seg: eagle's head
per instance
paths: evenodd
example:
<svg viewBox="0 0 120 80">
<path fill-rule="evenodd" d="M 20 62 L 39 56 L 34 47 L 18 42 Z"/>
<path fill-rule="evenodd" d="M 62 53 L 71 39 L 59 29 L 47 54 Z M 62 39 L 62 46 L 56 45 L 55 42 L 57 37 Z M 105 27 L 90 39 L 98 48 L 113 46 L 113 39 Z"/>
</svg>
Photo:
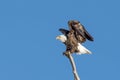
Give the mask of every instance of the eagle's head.
<svg viewBox="0 0 120 80">
<path fill-rule="evenodd" d="M 64 43 L 65 41 L 66 43 L 67 37 L 64 35 L 60 35 L 55 38 L 58 40 L 59 40 Z"/>
<path fill-rule="evenodd" d="M 68 22 L 68 26 L 69 26 L 71 30 L 72 28 L 72 26 L 79 25 L 80 25 L 80 22 L 76 20 L 69 20 Z"/>
</svg>

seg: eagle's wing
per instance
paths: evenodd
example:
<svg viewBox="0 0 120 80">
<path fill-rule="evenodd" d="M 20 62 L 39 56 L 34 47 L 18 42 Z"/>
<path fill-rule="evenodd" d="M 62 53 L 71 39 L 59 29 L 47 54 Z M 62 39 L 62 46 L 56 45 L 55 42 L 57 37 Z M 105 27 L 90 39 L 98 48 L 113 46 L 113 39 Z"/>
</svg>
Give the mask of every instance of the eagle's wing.
<svg viewBox="0 0 120 80">
<path fill-rule="evenodd" d="M 73 25 L 72 29 L 76 32 L 78 33 L 78 35 L 80 35 L 84 38 L 85 38 L 84 34 L 80 28 L 79 27 L 81 26 L 77 25 Z M 76 36 L 77 36 L 77 35 L 76 35 Z"/>
<path fill-rule="evenodd" d="M 79 37 L 79 34 L 81 36 L 83 40 L 82 41 L 83 43 L 85 39 L 87 39 L 91 41 L 95 40 L 93 38 L 84 27 L 82 24 L 74 24 L 76 25 L 72 25 L 72 29 L 77 33 L 74 35 Z"/>
<path fill-rule="evenodd" d="M 61 28 L 58 30 L 65 35 L 66 37 L 69 32 L 68 30 Z"/>
<path fill-rule="evenodd" d="M 88 40 L 93 41 L 94 41 L 93 37 L 92 37 L 84 27 L 85 26 L 81 25 L 84 32 L 84 35 Z"/>
</svg>

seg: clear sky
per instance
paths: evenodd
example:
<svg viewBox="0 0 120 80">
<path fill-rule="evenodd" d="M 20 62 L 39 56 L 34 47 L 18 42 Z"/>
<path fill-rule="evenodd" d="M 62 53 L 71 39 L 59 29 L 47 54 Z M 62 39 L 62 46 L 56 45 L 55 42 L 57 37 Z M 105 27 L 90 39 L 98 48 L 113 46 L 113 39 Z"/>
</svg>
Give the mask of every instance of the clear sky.
<svg viewBox="0 0 120 80">
<path fill-rule="evenodd" d="M 119 44 L 120 38 L 120 1 L 118 0 L 0 0 L 0 80 L 73 80 L 73 76 L 71 66 L 68 59 L 61 54 L 65 50 L 65 46 L 61 42 L 56 40 L 55 37 L 61 33 L 57 30 L 62 27 L 63 28 L 68 29 L 67 21 L 73 19 L 79 20 L 83 24 L 90 34 L 94 37 L 95 41 L 93 42 L 88 41 L 83 45 L 94 53 L 91 55 L 73 55 L 75 60 L 79 76 L 80 76 L 81 80 L 120 80 L 120 48 Z"/>
</svg>

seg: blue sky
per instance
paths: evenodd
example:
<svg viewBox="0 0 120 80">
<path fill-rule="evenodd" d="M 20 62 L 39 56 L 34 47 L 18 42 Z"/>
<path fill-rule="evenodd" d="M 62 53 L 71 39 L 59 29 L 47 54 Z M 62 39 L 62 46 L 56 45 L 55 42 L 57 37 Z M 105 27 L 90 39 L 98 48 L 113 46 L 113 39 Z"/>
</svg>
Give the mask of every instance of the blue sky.
<svg viewBox="0 0 120 80">
<path fill-rule="evenodd" d="M 120 49 L 119 44 L 120 38 L 119 33 L 120 35 L 120 9 L 119 0 L 58 0 L 5 0 L 1 0 L 0 3 L 0 80 L 57 80 L 73 80 L 73 76 L 70 64 L 68 60 L 62 53 L 65 49 L 65 46 L 61 42 L 56 40 L 55 37 L 61 33 L 57 30 L 62 27 L 63 28 L 68 29 L 67 21 L 73 19 L 79 20 L 85 27 L 94 38 L 96 41 L 92 42 L 87 41 L 84 45 L 94 53 L 91 55 L 73 55 L 75 60 L 79 76 L 80 76 L 81 80 L 119 80 L 120 68 Z"/>
</svg>

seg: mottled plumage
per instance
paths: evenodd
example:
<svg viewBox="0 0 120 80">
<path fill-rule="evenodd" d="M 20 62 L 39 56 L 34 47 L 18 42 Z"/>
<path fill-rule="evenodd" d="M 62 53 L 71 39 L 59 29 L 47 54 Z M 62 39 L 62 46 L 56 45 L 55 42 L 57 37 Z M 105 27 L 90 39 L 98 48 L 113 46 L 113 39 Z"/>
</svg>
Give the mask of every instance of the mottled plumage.
<svg viewBox="0 0 120 80">
<path fill-rule="evenodd" d="M 86 39 L 90 40 L 91 41 L 95 40 L 93 38 L 84 27 L 81 23 L 80 25 L 80 22 L 76 20 L 71 20 L 67 22 L 69 23 L 68 24 L 71 32 L 72 29 L 74 32 L 74 34 L 76 38 L 78 41 L 78 42 L 82 43 L 86 41 Z"/>
<path fill-rule="evenodd" d="M 69 31 L 64 29 L 60 29 L 58 30 L 64 34 L 65 35 L 60 35 L 56 37 L 58 38 L 55 38 L 63 42 L 66 46 L 66 51 L 63 53 L 67 54 L 68 52 L 73 53 L 82 54 L 86 54 L 86 53 L 90 54 L 91 52 L 79 43 L 75 37 L 74 32 L 73 30 Z"/>
<path fill-rule="evenodd" d="M 59 29 L 59 31 L 60 31 L 65 35 L 67 39 L 64 43 L 66 46 L 66 51 L 70 51 L 72 53 L 77 52 L 77 48 L 78 44 L 77 40 L 74 35 L 74 31 L 70 30 L 72 31 L 70 31 L 63 29 Z"/>
</svg>

